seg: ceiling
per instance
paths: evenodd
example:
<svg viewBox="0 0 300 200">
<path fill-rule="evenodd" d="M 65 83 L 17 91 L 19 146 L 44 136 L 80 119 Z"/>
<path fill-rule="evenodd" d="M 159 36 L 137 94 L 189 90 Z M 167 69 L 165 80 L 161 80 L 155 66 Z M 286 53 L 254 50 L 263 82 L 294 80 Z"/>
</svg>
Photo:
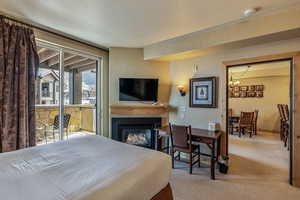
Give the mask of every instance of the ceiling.
<svg viewBox="0 0 300 200">
<path fill-rule="evenodd" d="M 66 71 L 70 71 L 74 69 L 78 71 L 84 71 L 88 70 L 95 69 L 97 64 L 95 60 L 85 57 L 78 55 L 73 54 L 66 52 L 64 54 L 64 70 Z M 59 51 L 46 48 L 37 46 L 37 48 L 39 56 L 40 64 L 39 68 L 42 68 L 52 70 L 59 70 Z"/>
<path fill-rule="evenodd" d="M 286 8 L 300 3 L 300 0 L 212 0 L 208 1 L 200 0 L 117 0 L 50 0 L 46 1 L 40 0 L 0 0 L 1 7 L 0 11 L 18 17 L 46 26 L 50 28 L 96 44 L 108 47 L 141 47 L 164 40 L 228 23 L 237 21 L 243 18 L 243 11 L 248 8 L 258 7 L 262 8 L 261 13 L 267 13 L 272 11 Z"/>
<path fill-rule="evenodd" d="M 265 77 L 284 76 L 288 76 L 290 73 L 290 61 L 277 61 L 279 62 L 274 62 L 259 64 L 250 65 L 246 66 L 236 67 L 229 68 L 229 77 L 231 77 L 231 75 L 233 79 L 243 79 L 250 78 Z"/>
</svg>

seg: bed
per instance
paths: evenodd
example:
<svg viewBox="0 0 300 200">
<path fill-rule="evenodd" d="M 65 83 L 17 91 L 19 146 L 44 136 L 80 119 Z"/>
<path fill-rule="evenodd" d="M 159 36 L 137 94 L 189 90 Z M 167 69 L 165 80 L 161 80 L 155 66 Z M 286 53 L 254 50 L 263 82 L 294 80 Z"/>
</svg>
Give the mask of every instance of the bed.
<svg viewBox="0 0 300 200">
<path fill-rule="evenodd" d="M 0 189 L 1 199 L 14 200 L 100 200 L 172 200 L 172 194 L 169 182 L 171 167 L 171 161 L 168 155 L 155 151 L 114 141 L 101 136 L 84 136 L 51 144 L 0 154 Z"/>
</svg>

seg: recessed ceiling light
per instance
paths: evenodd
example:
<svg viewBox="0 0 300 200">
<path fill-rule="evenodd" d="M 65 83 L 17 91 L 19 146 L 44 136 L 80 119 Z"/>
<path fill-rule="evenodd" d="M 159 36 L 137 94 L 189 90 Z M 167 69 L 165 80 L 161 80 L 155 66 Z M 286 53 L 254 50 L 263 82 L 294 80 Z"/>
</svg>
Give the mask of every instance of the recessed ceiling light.
<svg viewBox="0 0 300 200">
<path fill-rule="evenodd" d="M 248 8 L 250 9 L 246 9 L 244 12 L 244 15 L 247 17 L 252 15 L 259 11 L 259 8 Z"/>
</svg>

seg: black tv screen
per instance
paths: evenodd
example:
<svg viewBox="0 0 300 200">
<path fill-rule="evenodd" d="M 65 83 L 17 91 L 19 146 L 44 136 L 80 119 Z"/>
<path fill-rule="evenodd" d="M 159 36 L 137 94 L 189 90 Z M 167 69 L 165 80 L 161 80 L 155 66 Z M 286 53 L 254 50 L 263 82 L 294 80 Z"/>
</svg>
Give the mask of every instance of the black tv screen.
<svg viewBox="0 0 300 200">
<path fill-rule="evenodd" d="M 155 102 L 157 101 L 158 91 L 158 79 L 148 79 L 128 78 L 120 78 L 119 81 L 119 100 L 122 101 L 151 101 Z"/>
</svg>

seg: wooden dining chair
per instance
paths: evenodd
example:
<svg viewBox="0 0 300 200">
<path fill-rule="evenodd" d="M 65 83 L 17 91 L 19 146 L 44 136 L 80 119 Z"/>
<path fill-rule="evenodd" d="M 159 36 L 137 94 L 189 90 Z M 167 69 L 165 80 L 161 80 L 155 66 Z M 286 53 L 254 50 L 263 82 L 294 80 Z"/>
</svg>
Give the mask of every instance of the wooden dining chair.
<svg viewBox="0 0 300 200">
<path fill-rule="evenodd" d="M 169 141 L 170 135 L 165 132 L 159 131 L 160 127 L 161 129 L 161 124 L 154 124 L 154 129 L 156 132 L 156 136 L 155 149 L 158 151 L 164 152 L 165 153 L 170 154 L 170 148 L 169 143 L 170 143 Z"/>
<path fill-rule="evenodd" d="M 257 110 L 254 111 L 253 122 L 253 131 L 254 135 L 257 135 L 257 127 L 258 115 L 259 111 Z"/>
<path fill-rule="evenodd" d="M 192 174 L 192 169 L 195 164 L 198 163 L 198 167 L 200 167 L 200 145 L 192 143 L 191 126 L 182 126 L 174 125 L 170 124 L 169 127 L 170 127 L 171 139 L 171 146 L 172 164 L 172 168 L 174 168 L 174 161 L 184 162 L 189 164 L 189 173 Z M 183 159 L 182 158 L 181 160 L 180 153 L 184 153 L 189 154 L 189 160 L 187 161 Z M 196 156 L 198 160 L 194 161 L 194 159 Z M 175 154 L 177 151 L 178 155 L 176 157 Z"/>
<path fill-rule="evenodd" d="M 277 106 L 279 114 L 280 120 L 280 138 L 283 142 L 284 141 L 284 137 L 285 125 L 285 118 L 283 108 L 283 104 L 278 104 Z"/>
<path fill-rule="evenodd" d="M 288 121 L 289 119 L 289 106 L 287 104 L 283 104 L 282 107 L 284 117 L 285 121 Z"/>
<path fill-rule="evenodd" d="M 287 147 L 287 145 L 289 137 L 289 131 L 290 133 L 289 128 L 289 109 L 288 105 L 284 104 L 283 106 L 282 104 L 283 116 L 283 138 L 284 146 Z"/>
<path fill-rule="evenodd" d="M 239 117 L 233 115 L 233 109 L 229 108 L 231 109 L 228 109 L 228 124 L 229 134 L 233 135 L 234 132 L 238 132 L 238 130 L 239 126 L 238 128 Z"/>
<path fill-rule="evenodd" d="M 239 122 L 239 136 L 240 138 L 243 133 L 243 135 L 247 132 L 245 131 L 249 131 L 250 135 L 251 138 L 252 136 L 253 130 L 253 126 L 254 112 L 241 112 L 241 114 Z"/>
<path fill-rule="evenodd" d="M 233 115 L 233 109 L 229 108 L 231 109 L 228 109 L 228 117 L 232 117 Z"/>
</svg>

